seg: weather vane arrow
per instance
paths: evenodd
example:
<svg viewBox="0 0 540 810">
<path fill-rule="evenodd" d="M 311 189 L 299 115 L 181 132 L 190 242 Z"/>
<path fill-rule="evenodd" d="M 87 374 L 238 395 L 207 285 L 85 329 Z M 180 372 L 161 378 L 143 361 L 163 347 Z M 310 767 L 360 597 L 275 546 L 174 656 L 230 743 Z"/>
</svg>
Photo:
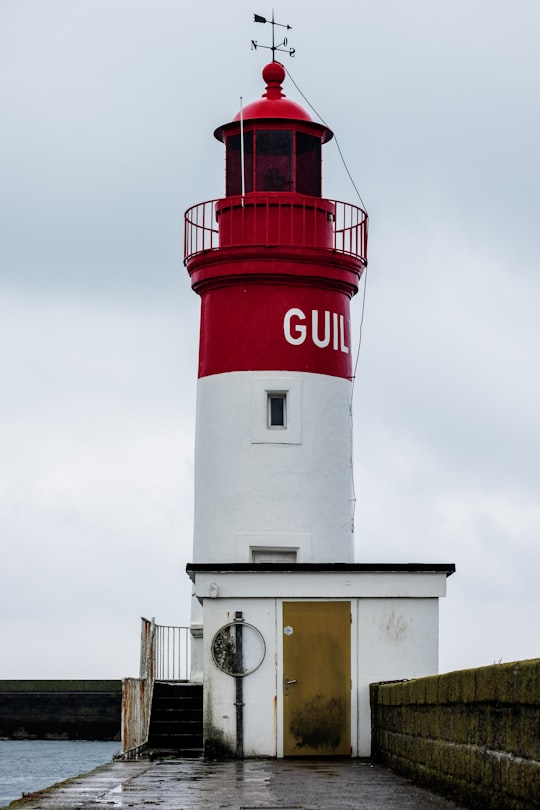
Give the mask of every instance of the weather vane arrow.
<svg viewBox="0 0 540 810">
<path fill-rule="evenodd" d="M 286 29 L 287 30 L 292 30 L 292 26 L 276 22 L 274 18 L 274 13 L 272 10 L 272 17 L 270 21 L 265 17 L 258 14 L 254 14 L 254 22 L 259 23 L 270 23 L 272 27 L 272 46 L 260 45 L 259 46 L 256 40 L 251 40 L 251 48 L 255 50 L 258 48 L 264 48 L 272 51 L 272 61 L 276 61 L 275 56 L 276 51 L 288 53 L 293 58 L 295 54 L 295 49 L 291 47 L 288 47 L 288 41 L 287 37 L 284 37 L 283 41 L 277 45 L 275 43 L 275 27 L 278 26 Z"/>
</svg>

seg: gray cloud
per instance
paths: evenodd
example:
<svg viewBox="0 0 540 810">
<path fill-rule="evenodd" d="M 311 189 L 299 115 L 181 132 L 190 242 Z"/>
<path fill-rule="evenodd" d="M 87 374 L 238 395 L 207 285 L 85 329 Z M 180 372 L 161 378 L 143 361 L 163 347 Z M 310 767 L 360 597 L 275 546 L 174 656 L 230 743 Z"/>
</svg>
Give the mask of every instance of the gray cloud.
<svg viewBox="0 0 540 810">
<path fill-rule="evenodd" d="M 187 623 L 190 588 L 183 569 L 191 554 L 192 468 L 198 303 L 182 266 L 182 215 L 189 205 L 223 195 L 224 153 L 211 132 L 263 91 L 260 73 L 268 52 L 249 50 L 251 38 L 264 42 L 265 28 L 254 29 L 250 3 L 188 5 L 167 0 L 4 2 L 0 30 L 0 207 L 0 358 L 2 373 L 0 490 L 2 631 L 7 651 L 2 677 L 120 677 L 137 671 L 138 617 L 145 612 L 166 623 Z M 356 518 L 359 560 L 456 561 L 458 568 L 441 609 L 441 665 L 444 669 L 538 655 L 530 630 L 540 619 L 533 573 L 538 567 L 538 476 L 540 391 L 535 365 L 540 329 L 537 319 L 539 234 L 539 6 L 533 1 L 436 4 L 424 0 L 329 4 L 296 0 L 287 7 L 297 57 L 286 62 L 299 86 L 335 132 L 370 213 L 370 263 L 364 336 L 355 390 Z M 333 144 L 325 146 L 325 194 L 354 202 L 356 197 Z M 304 103 L 289 81 L 287 95 Z M 357 328 L 362 301 L 353 302 Z"/>
</svg>

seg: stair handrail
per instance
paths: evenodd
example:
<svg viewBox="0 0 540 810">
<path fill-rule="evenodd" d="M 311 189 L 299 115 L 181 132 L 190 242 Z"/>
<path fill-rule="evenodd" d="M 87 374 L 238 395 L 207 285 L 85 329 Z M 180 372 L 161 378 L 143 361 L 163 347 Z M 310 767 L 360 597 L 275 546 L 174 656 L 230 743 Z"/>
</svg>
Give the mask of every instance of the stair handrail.
<svg viewBox="0 0 540 810">
<path fill-rule="evenodd" d="M 139 678 L 124 678 L 122 682 L 122 709 L 121 730 L 122 750 L 118 758 L 125 759 L 137 758 L 148 744 L 151 716 L 152 701 L 155 681 L 188 681 L 190 661 L 190 628 L 182 626 L 158 625 L 153 617 L 151 621 L 141 616 L 141 632 Z"/>
<path fill-rule="evenodd" d="M 191 633 L 191 628 L 187 626 L 169 625 L 155 625 L 155 650 L 154 669 L 155 680 L 171 682 L 177 681 L 188 682 L 190 677 L 191 655 L 190 651 Z"/>
</svg>

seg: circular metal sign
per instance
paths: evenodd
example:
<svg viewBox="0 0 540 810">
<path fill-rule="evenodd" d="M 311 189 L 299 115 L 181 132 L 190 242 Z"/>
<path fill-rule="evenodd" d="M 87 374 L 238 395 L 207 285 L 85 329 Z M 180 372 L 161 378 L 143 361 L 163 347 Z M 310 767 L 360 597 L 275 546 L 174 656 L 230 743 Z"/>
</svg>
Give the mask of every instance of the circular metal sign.
<svg viewBox="0 0 540 810">
<path fill-rule="evenodd" d="M 219 669 L 227 674 L 237 677 L 242 677 L 251 673 L 258 669 L 265 657 L 266 647 L 263 637 L 259 630 L 252 625 L 242 621 L 225 624 L 214 636 L 211 647 L 213 661 Z"/>
</svg>

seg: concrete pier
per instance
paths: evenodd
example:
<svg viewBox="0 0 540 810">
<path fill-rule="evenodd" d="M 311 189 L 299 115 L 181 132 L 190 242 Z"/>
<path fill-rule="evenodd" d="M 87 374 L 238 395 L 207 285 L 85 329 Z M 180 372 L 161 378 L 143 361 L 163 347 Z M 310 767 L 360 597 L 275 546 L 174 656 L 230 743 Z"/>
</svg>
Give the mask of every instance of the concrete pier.
<svg viewBox="0 0 540 810">
<path fill-rule="evenodd" d="M 115 761 L 86 774 L 25 797 L 9 805 L 10 810 L 93 810 L 100 808 L 131 808 L 135 810 L 148 810 L 149 806 L 169 810 L 224 810 L 269 810 L 409 810 L 456 810 L 457 805 L 416 786 L 386 769 L 363 760 L 350 759 L 342 760 L 301 759 L 279 760 L 252 760 L 221 762 L 207 762 L 195 759 L 153 761 Z"/>
</svg>

